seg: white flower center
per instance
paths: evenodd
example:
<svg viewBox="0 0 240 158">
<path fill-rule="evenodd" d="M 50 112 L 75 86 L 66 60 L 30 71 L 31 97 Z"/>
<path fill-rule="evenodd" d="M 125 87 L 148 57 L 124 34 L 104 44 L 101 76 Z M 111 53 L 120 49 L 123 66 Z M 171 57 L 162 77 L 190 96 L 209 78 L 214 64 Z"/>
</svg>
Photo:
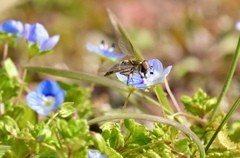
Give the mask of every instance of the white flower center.
<svg viewBox="0 0 240 158">
<path fill-rule="evenodd" d="M 42 103 L 42 105 L 49 107 L 53 106 L 55 102 L 55 97 L 51 96 L 42 96 L 43 105 Z"/>
</svg>

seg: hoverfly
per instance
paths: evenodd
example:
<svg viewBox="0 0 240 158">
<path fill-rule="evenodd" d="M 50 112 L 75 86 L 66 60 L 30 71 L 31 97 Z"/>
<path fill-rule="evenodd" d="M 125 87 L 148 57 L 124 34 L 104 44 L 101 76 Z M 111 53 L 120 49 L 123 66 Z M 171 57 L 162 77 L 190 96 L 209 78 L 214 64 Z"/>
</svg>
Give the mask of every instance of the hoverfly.
<svg viewBox="0 0 240 158">
<path fill-rule="evenodd" d="M 129 78 L 128 79 L 127 83 L 134 73 L 138 73 L 142 78 L 147 78 L 146 75 L 148 71 L 152 68 L 149 64 L 147 60 L 143 60 L 137 59 L 135 54 L 134 51 L 132 43 L 127 39 L 123 37 L 121 37 L 118 42 L 118 45 L 121 51 L 127 55 L 130 56 L 134 57 L 133 59 L 125 60 L 122 61 L 115 65 L 106 72 L 104 76 L 108 76 L 115 73 L 119 72 L 120 74 L 124 75 Z"/>
</svg>

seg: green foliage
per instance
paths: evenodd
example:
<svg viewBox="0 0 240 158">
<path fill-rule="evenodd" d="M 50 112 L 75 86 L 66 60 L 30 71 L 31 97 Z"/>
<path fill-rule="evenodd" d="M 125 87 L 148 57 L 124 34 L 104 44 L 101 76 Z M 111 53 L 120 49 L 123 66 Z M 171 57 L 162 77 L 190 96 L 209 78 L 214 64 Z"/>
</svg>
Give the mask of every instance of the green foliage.
<svg viewBox="0 0 240 158">
<path fill-rule="evenodd" d="M 193 95 L 193 97 L 186 96 L 182 96 L 181 98 L 181 102 L 184 104 L 186 111 L 194 115 L 194 116 L 198 116 L 202 118 L 204 116 L 212 109 L 215 104 L 216 104 L 217 100 L 215 97 L 213 98 L 208 97 L 206 93 L 201 89 L 197 89 L 199 90 Z"/>
<path fill-rule="evenodd" d="M 28 54 L 28 58 L 30 59 L 36 56 L 43 55 L 47 53 L 50 53 L 51 51 L 52 50 L 42 51 L 40 50 L 38 44 L 39 43 L 35 43 L 31 45 L 28 44 L 28 40 L 26 43 L 26 45 L 29 45 L 27 47 L 28 51 L 27 49 Z"/>
<path fill-rule="evenodd" d="M 108 122 L 104 124 L 101 127 L 102 131 L 102 135 L 103 137 L 106 141 L 107 145 L 115 149 L 118 149 L 124 146 L 124 138 L 122 132 L 121 134 L 121 129 L 120 125 L 114 122 Z"/>
<path fill-rule="evenodd" d="M 73 107 L 73 104 L 75 103 L 71 102 L 66 102 L 62 104 L 59 108 L 58 112 L 60 117 L 65 118 L 73 114 L 75 110 Z"/>
<path fill-rule="evenodd" d="M 12 46 L 16 46 L 17 43 L 16 40 L 18 37 L 17 35 L 9 33 L 1 32 L 0 33 L 0 42 L 3 43 L 7 43 Z"/>
<path fill-rule="evenodd" d="M 154 130 L 149 130 L 144 126 L 136 122 L 132 119 L 126 119 L 119 122 L 121 123 L 107 122 L 101 126 L 103 136 L 108 146 L 119 152 L 122 156 L 127 158 L 140 157 L 167 157 L 165 158 L 171 157 L 175 157 L 182 154 L 189 155 L 193 154 L 193 151 L 197 149 L 194 147 L 189 139 L 183 137 L 179 137 L 179 131 L 176 129 L 169 126 L 158 123 L 153 124 L 155 125 Z M 121 128 L 124 123 L 124 129 Z M 120 131 L 125 131 L 124 134 Z"/>
<path fill-rule="evenodd" d="M 15 73 L 16 69 L 11 60 L 9 59 L 7 59 L 5 63 L 4 61 L 4 69 L 0 69 L 0 102 L 4 102 L 6 106 L 7 105 L 12 104 L 10 99 L 16 96 L 17 96 L 18 91 L 20 86 L 18 81 L 17 81 L 15 77 L 16 77 L 17 73 L 16 72 Z"/>
<path fill-rule="evenodd" d="M 90 92 L 89 88 L 83 88 L 76 84 L 74 84 L 70 85 L 62 82 L 58 82 L 61 88 L 63 88 L 66 92 L 65 102 L 73 102 L 73 108 L 75 108 L 77 113 L 78 114 L 80 118 L 88 118 L 93 115 L 92 111 L 93 107 L 90 101 L 89 100 L 90 96 Z"/>
</svg>

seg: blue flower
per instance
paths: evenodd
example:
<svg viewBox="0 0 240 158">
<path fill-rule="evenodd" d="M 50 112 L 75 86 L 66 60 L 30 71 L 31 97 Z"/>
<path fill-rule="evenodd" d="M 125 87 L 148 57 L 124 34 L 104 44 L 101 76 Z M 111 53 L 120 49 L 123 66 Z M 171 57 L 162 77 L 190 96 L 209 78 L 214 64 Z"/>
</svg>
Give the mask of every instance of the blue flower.
<svg viewBox="0 0 240 158">
<path fill-rule="evenodd" d="M 235 27 L 239 32 L 240 30 L 240 21 L 238 21 L 237 23 L 236 21 Z"/>
<path fill-rule="evenodd" d="M 119 80 L 127 84 L 127 85 L 136 87 L 140 89 L 143 89 L 148 88 L 161 82 L 165 79 L 170 72 L 172 67 L 173 66 L 169 66 L 165 69 L 163 69 L 163 66 L 161 62 L 157 59 L 151 59 L 147 61 L 151 67 L 151 69 L 147 72 L 146 77 L 147 78 L 142 78 L 142 76 L 137 73 L 134 73 L 131 77 L 130 75 L 128 79 L 128 77 L 119 73 L 116 73 L 117 76 Z"/>
<path fill-rule="evenodd" d="M 103 155 L 97 150 L 89 150 L 88 153 L 88 158 L 109 158 L 107 157 L 109 156 Z"/>
<path fill-rule="evenodd" d="M 152 60 L 148 60 L 149 65 L 152 67 L 150 71 L 149 70 L 147 74 L 146 75 L 147 79 L 145 80 L 147 80 L 146 85 L 147 87 L 155 85 L 163 81 L 167 76 L 170 73 L 172 66 L 169 66 L 165 69 L 163 69 L 163 66 L 161 62 L 157 59 L 150 59 Z"/>
<path fill-rule="evenodd" d="M 23 33 L 24 29 L 22 22 L 15 20 L 9 20 L 5 22 L 3 22 L 0 26 L 0 32 L 8 33 L 16 35 L 21 37 Z"/>
<path fill-rule="evenodd" d="M 101 41 L 101 44 L 99 46 L 95 46 L 89 43 L 88 42 L 86 46 L 89 51 L 97 54 L 104 58 L 105 58 L 115 61 L 120 59 L 126 56 L 124 55 L 126 54 L 118 54 L 114 52 L 114 49 L 115 47 L 113 43 L 112 46 L 109 48 L 107 44 L 104 43 L 104 41 Z"/>
<path fill-rule="evenodd" d="M 64 90 L 62 90 L 56 82 L 51 80 L 45 80 L 41 82 L 35 91 L 30 92 L 26 97 L 27 104 L 31 107 L 30 108 L 37 112 L 39 114 L 46 116 L 52 111 L 56 110 L 63 102 L 64 100 L 65 94 Z"/>
<path fill-rule="evenodd" d="M 56 36 L 49 37 L 49 35 L 47 31 L 42 24 L 38 23 L 36 23 L 32 25 L 28 24 L 25 24 L 25 30 L 24 35 L 26 39 L 28 42 L 29 46 L 30 46 L 37 43 L 39 48 L 40 52 L 45 51 L 51 50 L 58 42 L 60 38 L 60 36 L 58 35 L 54 35 Z"/>
</svg>

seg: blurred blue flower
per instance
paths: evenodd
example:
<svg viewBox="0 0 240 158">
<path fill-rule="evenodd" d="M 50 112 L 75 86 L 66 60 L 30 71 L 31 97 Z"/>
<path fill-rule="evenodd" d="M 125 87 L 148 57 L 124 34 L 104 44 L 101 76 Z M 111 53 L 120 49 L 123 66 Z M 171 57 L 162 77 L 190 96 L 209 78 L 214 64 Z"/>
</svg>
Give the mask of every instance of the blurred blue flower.
<svg viewBox="0 0 240 158">
<path fill-rule="evenodd" d="M 161 62 L 157 59 L 151 59 L 147 61 L 151 67 L 151 69 L 147 72 L 146 77 L 147 78 L 142 78 L 142 76 L 137 73 L 134 73 L 131 77 L 130 75 L 128 79 L 128 77 L 119 73 L 116 73 L 117 76 L 119 80 L 127 84 L 127 85 L 136 87 L 140 89 L 144 89 L 157 84 L 163 81 L 167 76 L 170 73 L 172 66 L 169 66 L 165 69 L 163 69 L 163 66 Z"/>
<path fill-rule="evenodd" d="M 28 42 L 29 46 L 30 46 L 36 43 L 38 44 L 38 49 L 39 47 L 40 52 L 45 51 L 51 50 L 58 42 L 60 38 L 60 36 L 58 35 L 54 35 L 56 36 L 49 37 L 49 35 L 47 31 L 43 25 L 39 23 L 36 23 L 32 25 L 30 24 L 25 24 L 24 33 L 24 35 L 25 37 Z"/>
<path fill-rule="evenodd" d="M 236 21 L 235 27 L 239 32 L 240 30 L 240 21 L 238 21 L 237 23 Z"/>
<path fill-rule="evenodd" d="M 30 108 L 37 112 L 39 114 L 46 116 L 52 111 L 53 111 L 59 107 L 63 102 L 65 97 L 65 93 L 64 90 L 62 90 L 56 82 L 51 80 L 45 80 L 41 82 L 35 91 L 30 92 L 26 97 L 26 101 Z"/>
<path fill-rule="evenodd" d="M 126 54 L 118 54 L 114 52 L 115 45 L 113 43 L 111 47 L 107 47 L 109 46 L 103 42 L 105 41 L 101 41 L 101 44 L 99 46 L 95 46 L 89 43 L 88 42 L 86 46 L 89 51 L 97 54 L 104 58 L 105 58 L 115 61 L 120 59 L 126 56 L 124 55 Z"/>
<path fill-rule="evenodd" d="M 4 21 L 1 25 L 0 23 L 0 32 L 8 33 L 16 35 L 20 37 L 22 36 L 24 29 L 22 22 L 21 22 L 17 20 L 9 20 L 5 22 Z"/>
<path fill-rule="evenodd" d="M 109 158 L 107 157 L 109 156 L 103 155 L 97 150 L 89 150 L 88 153 L 88 158 Z"/>
</svg>

